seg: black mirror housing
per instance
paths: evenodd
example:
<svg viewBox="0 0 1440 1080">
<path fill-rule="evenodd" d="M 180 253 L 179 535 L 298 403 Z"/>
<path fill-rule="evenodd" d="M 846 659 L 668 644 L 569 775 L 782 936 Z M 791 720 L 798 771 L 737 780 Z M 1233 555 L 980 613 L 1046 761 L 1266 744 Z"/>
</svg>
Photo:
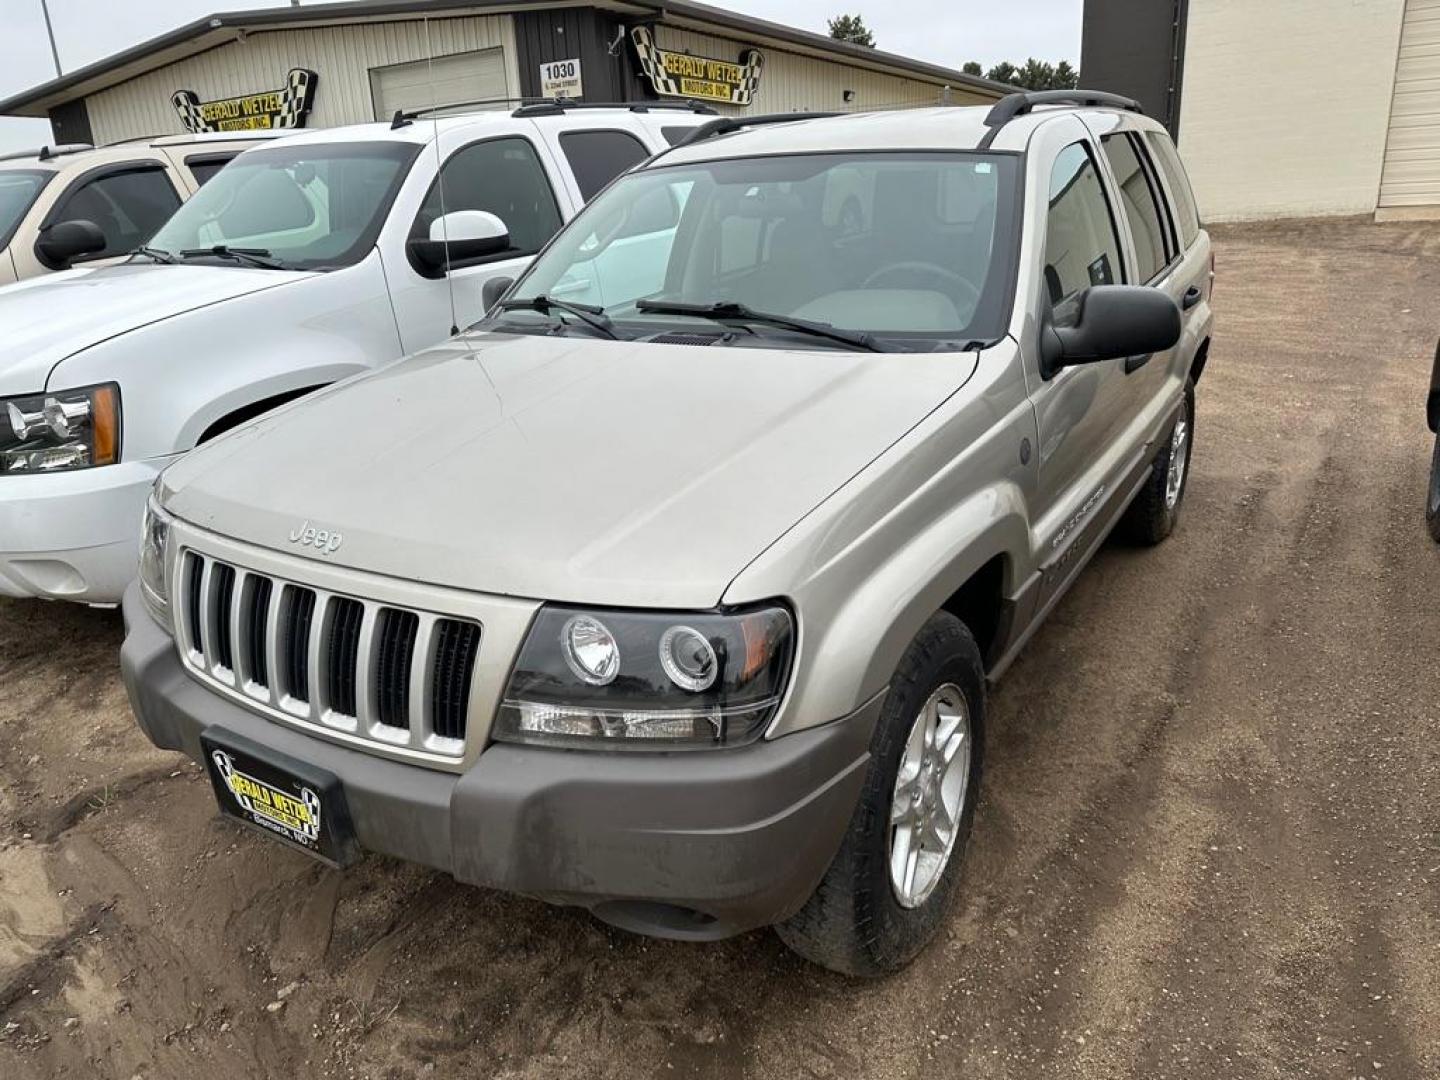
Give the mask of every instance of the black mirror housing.
<svg viewBox="0 0 1440 1080">
<path fill-rule="evenodd" d="M 490 312 L 515 281 L 512 277 L 505 276 L 488 279 L 481 288 L 482 310 L 486 315 Z"/>
<path fill-rule="evenodd" d="M 1145 286 L 1104 285 L 1087 288 L 1072 300 L 1074 316 L 1060 323 L 1050 322 L 1041 330 L 1042 374 L 1048 379 L 1068 366 L 1150 354 L 1172 348 L 1179 341 L 1182 331 L 1181 311 L 1173 298 L 1159 289 Z"/>
<path fill-rule="evenodd" d="M 36 254 L 47 267 L 54 270 L 67 269 L 73 260 L 83 255 L 94 254 L 104 251 L 107 245 L 106 237 L 99 226 L 88 220 L 78 219 L 58 222 L 44 229 L 35 245 Z"/>
<path fill-rule="evenodd" d="M 418 238 L 409 240 L 407 244 L 407 252 L 412 263 L 419 272 L 428 277 L 442 277 L 450 269 L 471 265 L 477 260 L 509 251 L 511 238 L 507 235 L 470 239 L 455 239 L 448 242 Z"/>
</svg>

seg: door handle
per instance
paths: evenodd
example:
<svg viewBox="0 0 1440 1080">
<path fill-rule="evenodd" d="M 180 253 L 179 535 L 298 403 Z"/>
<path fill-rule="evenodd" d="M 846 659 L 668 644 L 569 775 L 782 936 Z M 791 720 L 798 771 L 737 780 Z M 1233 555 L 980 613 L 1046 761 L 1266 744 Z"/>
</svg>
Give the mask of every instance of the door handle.
<svg viewBox="0 0 1440 1080">
<path fill-rule="evenodd" d="M 1187 311 L 1199 304 L 1203 297 L 1203 293 L 1199 286 L 1191 286 L 1184 294 L 1182 302 L 1182 310 Z"/>
</svg>

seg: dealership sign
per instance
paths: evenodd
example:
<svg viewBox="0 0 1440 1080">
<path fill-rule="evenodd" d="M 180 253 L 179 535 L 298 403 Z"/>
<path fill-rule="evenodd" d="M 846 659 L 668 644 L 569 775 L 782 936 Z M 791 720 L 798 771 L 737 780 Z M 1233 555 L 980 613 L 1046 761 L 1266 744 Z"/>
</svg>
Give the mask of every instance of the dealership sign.
<svg viewBox="0 0 1440 1080">
<path fill-rule="evenodd" d="M 314 71 L 296 68 L 288 73 L 286 86 L 281 89 L 231 98 L 202 102 L 194 91 L 182 90 L 173 94 L 171 100 L 186 130 L 193 133 L 294 128 L 302 128 L 313 105 L 318 76 Z"/>
<path fill-rule="evenodd" d="M 663 96 L 689 98 L 742 106 L 750 105 L 757 90 L 763 64 L 762 54 L 757 50 L 748 50 L 738 63 L 662 49 L 656 45 L 651 30 L 639 26 L 631 32 L 642 69 L 657 94 Z"/>
</svg>

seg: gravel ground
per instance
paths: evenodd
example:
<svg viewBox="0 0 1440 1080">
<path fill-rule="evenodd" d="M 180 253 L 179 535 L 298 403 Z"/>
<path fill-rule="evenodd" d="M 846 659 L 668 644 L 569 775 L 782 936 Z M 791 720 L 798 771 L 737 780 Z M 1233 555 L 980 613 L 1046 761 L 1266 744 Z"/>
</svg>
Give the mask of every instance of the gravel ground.
<svg viewBox="0 0 1440 1080">
<path fill-rule="evenodd" d="M 0 600 L 0 1077 L 351 1076 L 637 1077 L 1304 1078 L 1411 1080 L 1440 1076 L 1440 682 L 1431 659 L 1440 633 L 1440 555 L 1424 531 L 1422 508 L 1430 450 L 1422 408 L 1438 321 L 1440 227 L 1327 221 L 1228 230 L 1218 237 L 1218 335 L 1199 395 L 1197 443 L 1188 502 L 1178 534 L 1153 552 L 1107 546 L 992 698 L 986 778 L 961 899 L 942 939 L 907 972 L 881 983 L 852 982 L 802 964 L 766 932 L 704 947 L 648 941 L 604 928 L 582 914 L 464 887 L 430 872 L 373 857 L 344 877 L 215 820 L 209 787 L 192 765 L 149 747 L 131 720 L 114 662 L 122 631 L 117 614 Z"/>
</svg>

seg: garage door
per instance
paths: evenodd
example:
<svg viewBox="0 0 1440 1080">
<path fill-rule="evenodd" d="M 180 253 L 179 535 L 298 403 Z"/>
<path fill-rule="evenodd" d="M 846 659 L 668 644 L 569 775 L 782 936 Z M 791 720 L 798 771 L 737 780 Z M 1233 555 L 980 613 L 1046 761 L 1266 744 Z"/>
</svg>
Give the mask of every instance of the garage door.
<svg viewBox="0 0 1440 1080">
<path fill-rule="evenodd" d="M 1440 206 L 1440 0 L 1407 0 L 1380 196 L 1380 207 Z"/>
<path fill-rule="evenodd" d="M 370 70 L 371 84 L 376 120 L 390 119 L 398 110 L 416 110 L 462 103 L 499 99 L 507 96 L 503 48 L 491 49 L 436 57 L 433 61 L 415 61 Z"/>
</svg>

